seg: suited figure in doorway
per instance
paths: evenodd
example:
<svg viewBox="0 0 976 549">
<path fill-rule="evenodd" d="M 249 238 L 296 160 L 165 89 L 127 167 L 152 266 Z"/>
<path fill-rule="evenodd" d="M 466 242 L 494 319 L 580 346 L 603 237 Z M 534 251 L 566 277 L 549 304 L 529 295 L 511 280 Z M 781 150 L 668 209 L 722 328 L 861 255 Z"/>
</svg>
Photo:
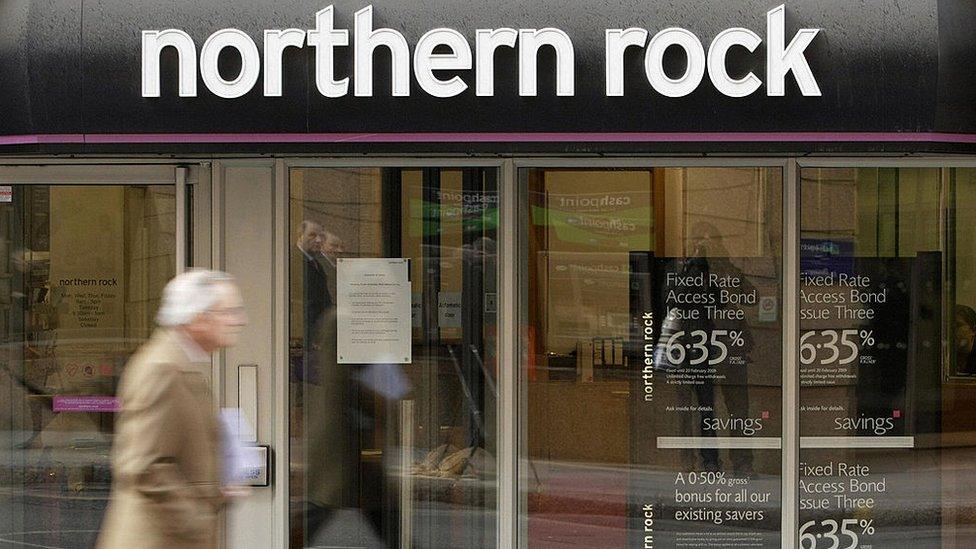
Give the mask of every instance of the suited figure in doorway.
<svg viewBox="0 0 976 549">
<path fill-rule="evenodd" d="M 306 220 L 301 223 L 301 235 L 296 247 L 302 253 L 304 300 L 304 323 L 306 334 L 315 333 L 315 329 L 323 314 L 334 307 L 335 283 L 335 256 L 343 251 L 342 241 L 336 236 L 325 230 L 321 224 L 311 220 Z M 306 341 L 312 340 L 306 336 Z"/>
<path fill-rule="evenodd" d="M 304 546 L 322 544 L 319 533 L 332 520 L 339 509 L 353 507 L 358 503 L 356 481 L 358 474 L 358 432 L 353 411 L 356 406 L 356 396 L 351 385 L 348 366 L 336 364 L 336 259 L 344 250 L 343 241 L 314 220 L 303 220 L 296 248 L 302 259 L 303 307 L 303 360 L 297 372 L 301 392 L 305 449 L 303 458 L 305 466 L 302 518 L 291 523 L 304 531 L 292 531 L 293 542 Z"/>
</svg>

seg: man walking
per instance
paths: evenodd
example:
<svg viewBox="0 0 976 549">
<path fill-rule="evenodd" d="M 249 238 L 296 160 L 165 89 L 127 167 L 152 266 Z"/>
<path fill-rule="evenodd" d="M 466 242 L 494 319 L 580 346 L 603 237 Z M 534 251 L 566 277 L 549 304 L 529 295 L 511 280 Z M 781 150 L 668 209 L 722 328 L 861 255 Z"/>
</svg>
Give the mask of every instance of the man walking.
<svg viewBox="0 0 976 549">
<path fill-rule="evenodd" d="M 211 353 L 235 343 L 246 320 L 239 291 L 230 275 L 214 271 L 194 270 L 174 277 L 164 289 L 157 320 L 158 327 L 150 340 L 130 360 L 121 379 L 119 393 L 122 403 L 113 450 L 113 480 L 112 497 L 97 545 L 97 549 L 217 549 L 218 515 L 226 499 L 221 487 L 220 426 L 214 412 L 209 384 Z"/>
</svg>

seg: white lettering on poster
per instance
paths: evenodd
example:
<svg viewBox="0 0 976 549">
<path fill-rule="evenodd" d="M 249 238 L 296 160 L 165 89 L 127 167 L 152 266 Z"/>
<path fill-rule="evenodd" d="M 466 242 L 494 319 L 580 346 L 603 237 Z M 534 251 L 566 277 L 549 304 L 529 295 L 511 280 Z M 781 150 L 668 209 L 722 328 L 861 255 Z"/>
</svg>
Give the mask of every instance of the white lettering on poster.
<svg viewBox="0 0 976 549">
<path fill-rule="evenodd" d="M 422 90 L 433 97 L 450 98 L 468 91 L 469 83 L 464 79 L 474 66 L 475 95 L 494 96 L 495 52 L 503 47 L 517 50 L 519 96 L 538 96 L 538 59 L 544 49 L 555 52 L 555 96 L 575 96 L 575 48 L 570 35 L 555 27 L 476 29 L 474 53 L 464 33 L 452 28 L 438 27 L 424 34 L 412 50 L 403 33 L 391 28 L 374 28 L 372 4 L 355 12 L 352 45 L 352 76 L 336 77 L 337 49 L 350 47 L 350 30 L 335 28 L 334 9 L 331 5 L 315 13 L 315 29 L 264 30 L 263 96 L 276 97 L 283 95 L 283 52 L 288 48 L 314 47 L 315 85 L 322 97 L 335 98 L 347 96 L 352 79 L 355 97 L 373 97 L 373 60 L 378 49 L 385 49 L 391 58 L 391 95 L 397 98 L 411 96 L 411 70 Z M 727 74 L 726 59 L 732 48 L 742 48 L 752 55 L 764 40 L 754 31 L 736 26 L 717 33 L 706 51 L 700 38 L 686 28 L 672 27 L 660 31 L 648 41 L 649 31 L 639 28 L 605 29 L 605 95 L 624 96 L 624 54 L 629 47 L 644 48 L 645 77 L 651 88 L 665 97 L 685 97 L 698 89 L 707 71 L 711 84 L 722 94 L 735 99 L 752 95 L 763 83 L 753 71 L 738 79 Z M 229 100 L 251 92 L 262 72 L 262 58 L 253 39 L 241 30 L 229 28 L 212 33 L 201 48 L 199 64 L 200 77 L 212 94 Z M 784 4 L 766 13 L 766 83 L 768 96 L 785 96 L 787 74 L 793 73 L 802 96 L 821 96 L 821 91 L 806 56 L 806 51 L 821 29 L 800 28 L 787 44 Z M 142 30 L 142 97 L 161 97 L 160 58 L 164 49 L 175 48 L 179 60 L 178 81 L 179 97 L 197 96 L 197 52 L 194 40 L 180 29 Z M 225 79 L 218 70 L 218 57 L 225 48 L 236 49 L 241 59 L 241 69 L 233 79 Z M 664 52 L 673 46 L 682 50 L 686 61 L 684 71 L 674 79 L 664 69 Z"/>
</svg>

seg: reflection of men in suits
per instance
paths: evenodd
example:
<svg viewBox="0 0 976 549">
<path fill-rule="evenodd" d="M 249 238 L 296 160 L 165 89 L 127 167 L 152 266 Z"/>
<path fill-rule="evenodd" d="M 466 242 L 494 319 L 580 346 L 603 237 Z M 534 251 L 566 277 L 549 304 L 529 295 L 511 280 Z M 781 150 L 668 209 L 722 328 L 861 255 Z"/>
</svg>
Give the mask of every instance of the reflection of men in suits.
<svg viewBox="0 0 976 549">
<path fill-rule="evenodd" d="M 956 372 L 963 374 L 976 374 L 976 337 L 976 312 L 969 306 L 958 304 L 954 308 L 955 328 L 955 336 Z"/>
<path fill-rule="evenodd" d="M 303 285 L 305 293 L 305 324 L 306 330 L 313 328 L 326 310 L 334 306 L 335 281 L 334 277 L 335 267 L 335 256 L 344 251 L 342 241 L 335 235 L 325 230 L 320 223 L 306 219 L 301 225 L 301 235 L 297 245 L 303 256 Z"/>
<path fill-rule="evenodd" d="M 344 251 L 342 241 L 315 221 L 306 220 L 301 223 L 301 235 L 297 244 L 298 252 L 302 254 L 303 276 L 304 359 L 299 377 L 302 382 L 303 402 L 303 429 L 305 441 L 305 473 L 304 546 L 317 544 L 316 534 L 331 518 L 338 508 L 355 506 L 357 500 L 355 484 L 358 465 L 356 432 L 348 415 L 354 405 L 347 370 L 336 362 L 336 256 Z"/>
<path fill-rule="evenodd" d="M 345 250 L 340 238 L 324 229 L 320 223 L 306 219 L 301 225 L 301 235 L 296 246 L 302 255 L 304 300 L 303 307 L 305 358 L 303 366 L 299 374 L 299 381 L 318 382 L 314 376 L 318 375 L 316 365 L 321 349 L 320 323 L 327 313 L 334 312 L 336 285 L 335 257 Z"/>
</svg>

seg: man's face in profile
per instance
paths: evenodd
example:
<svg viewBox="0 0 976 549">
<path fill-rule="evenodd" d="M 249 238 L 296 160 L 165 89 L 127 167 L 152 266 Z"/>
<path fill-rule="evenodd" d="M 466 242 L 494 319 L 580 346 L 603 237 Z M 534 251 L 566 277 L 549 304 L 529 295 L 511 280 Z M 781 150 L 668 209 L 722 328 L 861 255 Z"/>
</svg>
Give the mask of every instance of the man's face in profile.
<svg viewBox="0 0 976 549">
<path fill-rule="evenodd" d="M 243 328 L 247 323 L 247 317 L 244 311 L 241 295 L 236 285 L 229 283 L 221 283 L 217 289 L 218 299 L 211 309 L 199 315 L 186 329 L 192 333 L 204 349 L 209 352 L 235 345 Z"/>
<path fill-rule="evenodd" d="M 300 239 L 301 248 L 308 253 L 323 251 L 324 246 L 326 239 L 326 234 L 322 226 L 317 223 L 308 221 L 304 225 L 304 229 Z"/>
<path fill-rule="evenodd" d="M 338 254 L 344 252 L 344 246 L 342 241 L 339 237 L 332 233 L 326 233 L 322 246 L 321 251 L 330 257 L 334 257 Z"/>
</svg>

